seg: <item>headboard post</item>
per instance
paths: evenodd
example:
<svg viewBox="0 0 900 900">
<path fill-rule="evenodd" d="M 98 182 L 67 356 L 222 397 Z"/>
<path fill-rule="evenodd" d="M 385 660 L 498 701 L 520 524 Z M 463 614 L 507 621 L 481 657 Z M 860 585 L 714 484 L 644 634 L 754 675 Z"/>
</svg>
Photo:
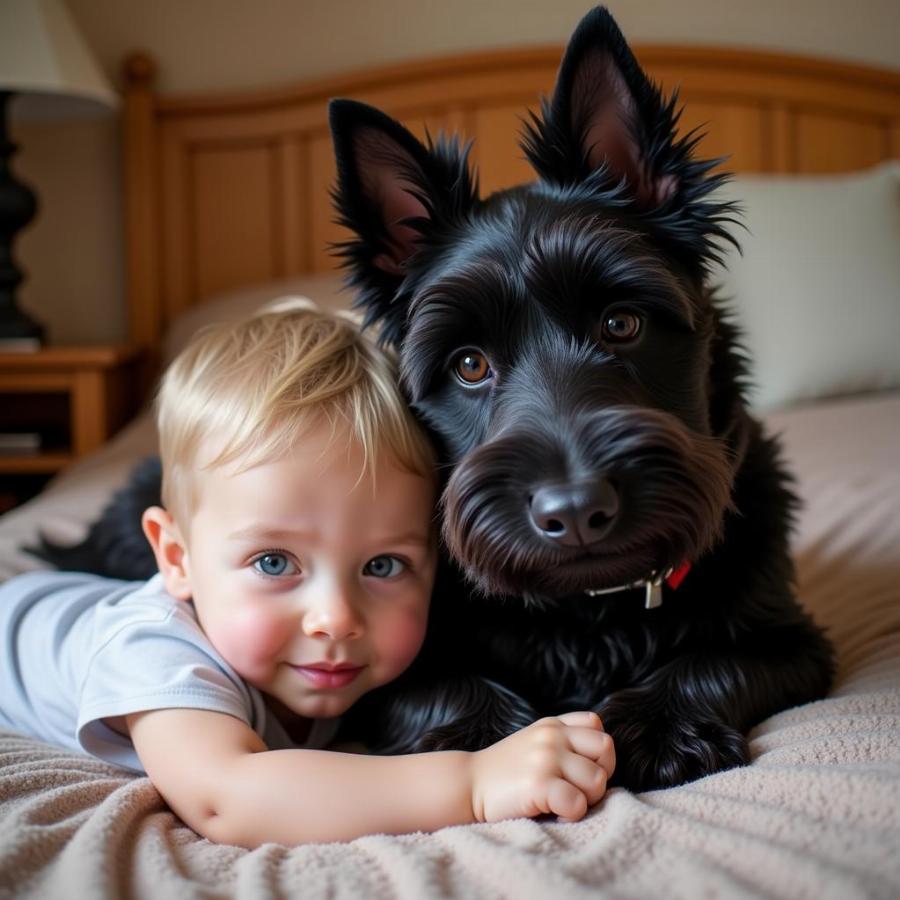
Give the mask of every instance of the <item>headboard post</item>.
<svg viewBox="0 0 900 900">
<path fill-rule="evenodd" d="M 138 52 L 128 56 L 123 65 L 125 84 L 124 137 L 125 150 L 124 182 L 125 220 L 127 251 L 127 286 L 129 313 L 129 336 L 131 341 L 151 352 L 158 348 L 161 335 L 160 298 L 160 264 L 159 241 L 157 116 L 154 83 L 157 67 L 150 55 Z"/>
</svg>

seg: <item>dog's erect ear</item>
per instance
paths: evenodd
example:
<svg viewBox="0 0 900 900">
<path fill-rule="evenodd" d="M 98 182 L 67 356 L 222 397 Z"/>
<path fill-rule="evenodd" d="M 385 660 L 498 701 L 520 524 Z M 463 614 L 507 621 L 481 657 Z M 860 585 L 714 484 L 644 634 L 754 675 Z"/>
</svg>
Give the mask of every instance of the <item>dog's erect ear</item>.
<svg viewBox="0 0 900 900">
<path fill-rule="evenodd" d="M 329 115 L 337 166 L 337 183 L 332 195 L 340 223 L 354 232 L 355 237 L 336 246 L 359 293 L 358 304 L 366 308 L 366 323 L 382 320 L 386 339 L 395 343 L 401 338 L 405 327 L 406 308 L 402 288 L 413 256 L 446 227 L 465 215 L 477 199 L 477 188 L 467 166 L 468 148 L 462 148 L 455 139 L 440 138 L 426 147 L 394 119 L 365 104 L 343 99 L 330 102 Z"/>
<path fill-rule="evenodd" d="M 567 182 L 584 180 L 604 165 L 613 178 L 626 180 L 638 205 L 645 208 L 657 206 L 674 193 L 678 186 L 677 173 L 668 170 L 660 156 L 674 129 L 670 110 L 662 102 L 660 94 L 645 76 L 612 17 L 604 7 L 597 7 L 582 19 L 571 39 L 561 63 L 552 100 L 544 103 L 542 121 L 536 120 L 527 138 L 525 150 L 540 175 L 549 180 Z"/>
<path fill-rule="evenodd" d="M 734 211 L 731 205 L 704 201 L 708 194 L 725 180 L 726 176 L 708 174 L 722 160 L 694 160 L 692 154 L 702 135 L 692 132 L 680 137 L 675 136 L 679 115 L 677 91 L 667 101 L 645 75 L 611 15 L 604 7 L 596 7 L 582 19 L 571 39 L 561 63 L 552 100 L 543 102 L 541 118 L 533 116 L 524 133 L 523 149 L 542 180 L 566 186 L 585 183 L 605 192 L 611 201 L 631 204 L 643 213 L 659 212 L 658 218 L 669 229 L 674 240 L 686 242 L 704 258 L 715 258 L 718 252 L 709 237 L 732 240 L 724 228 Z"/>
</svg>

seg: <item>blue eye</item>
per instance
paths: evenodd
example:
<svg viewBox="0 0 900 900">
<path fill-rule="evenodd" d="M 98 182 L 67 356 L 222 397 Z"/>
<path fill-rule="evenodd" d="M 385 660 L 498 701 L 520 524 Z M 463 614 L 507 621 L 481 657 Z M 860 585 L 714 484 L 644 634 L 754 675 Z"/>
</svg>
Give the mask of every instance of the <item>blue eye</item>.
<svg viewBox="0 0 900 900">
<path fill-rule="evenodd" d="M 297 568 L 291 560 L 283 553 L 266 553 L 253 561 L 253 566 L 261 573 L 271 577 L 275 577 L 297 573 Z"/>
<path fill-rule="evenodd" d="M 374 558 L 367 563 L 364 568 L 364 574 L 378 578 L 387 578 L 396 576 L 402 573 L 406 568 L 406 564 L 397 558 L 392 556 L 382 555 Z"/>
</svg>

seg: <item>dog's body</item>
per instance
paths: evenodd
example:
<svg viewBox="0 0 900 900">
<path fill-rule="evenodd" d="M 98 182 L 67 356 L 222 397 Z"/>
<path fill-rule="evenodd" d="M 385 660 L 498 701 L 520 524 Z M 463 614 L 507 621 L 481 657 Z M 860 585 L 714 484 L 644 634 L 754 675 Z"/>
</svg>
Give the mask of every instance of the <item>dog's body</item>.
<svg viewBox="0 0 900 900">
<path fill-rule="evenodd" d="M 746 411 L 742 394 L 744 367 L 732 330 L 704 283 L 734 209 L 709 197 L 723 179 L 692 157 L 696 138 L 675 138 L 676 111 L 645 78 L 609 15 L 599 8 L 584 18 L 566 51 L 554 96 L 528 130 L 524 147 L 541 180 L 480 200 L 455 142 L 425 148 L 397 123 L 368 106 L 337 100 L 331 114 L 338 168 L 337 207 L 355 236 L 342 249 L 362 306 L 400 351 L 404 384 L 414 408 L 434 434 L 450 472 L 442 498 L 444 539 L 465 582 L 448 569 L 439 585 L 427 644 L 411 673 L 367 698 L 352 717 L 369 743 L 386 751 L 481 747 L 538 716 L 574 709 L 597 709 L 618 746 L 617 783 L 636 789 L 671 785 L 749 760 L 745 730 L 774 711 L 824 695 L 832 677 L 829 645 L 795 601 L 788 538 L 793 500 L 774 445 Z M 668 571 L 679 569 L 680 587 L 623 587 L 638 582 L 661 582 Z"/>
</svg>

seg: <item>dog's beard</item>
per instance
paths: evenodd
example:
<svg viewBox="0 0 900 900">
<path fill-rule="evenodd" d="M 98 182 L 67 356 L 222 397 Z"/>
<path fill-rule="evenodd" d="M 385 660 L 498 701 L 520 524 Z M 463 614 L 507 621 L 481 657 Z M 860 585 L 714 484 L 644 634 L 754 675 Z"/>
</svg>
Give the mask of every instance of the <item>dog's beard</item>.
<svg viewBox="0 0 900 900">
<path fill-rule="evenodd" d="M 717 439 L 692 433 L 675 416 L 649 409 L 617 407 L 578 420 L 555 436 L 518 433 L 512 429 L 474 449 L 459 463 L 444 492 L 444 540 L 472 583 L 484 593 L 552 598 L 644 579 L 653 573 L 697 559 L 717 540 L 730 499 L 732 470 L 724 444 Z M 603 540 L 586 547 L 559 546 L 539 533 L 529 518 L 529 495 L 573 453 L 578 459 L 578 470 L 611 481 L 619 494 L 621 511 L 612 530 Z"/>
</svg>

